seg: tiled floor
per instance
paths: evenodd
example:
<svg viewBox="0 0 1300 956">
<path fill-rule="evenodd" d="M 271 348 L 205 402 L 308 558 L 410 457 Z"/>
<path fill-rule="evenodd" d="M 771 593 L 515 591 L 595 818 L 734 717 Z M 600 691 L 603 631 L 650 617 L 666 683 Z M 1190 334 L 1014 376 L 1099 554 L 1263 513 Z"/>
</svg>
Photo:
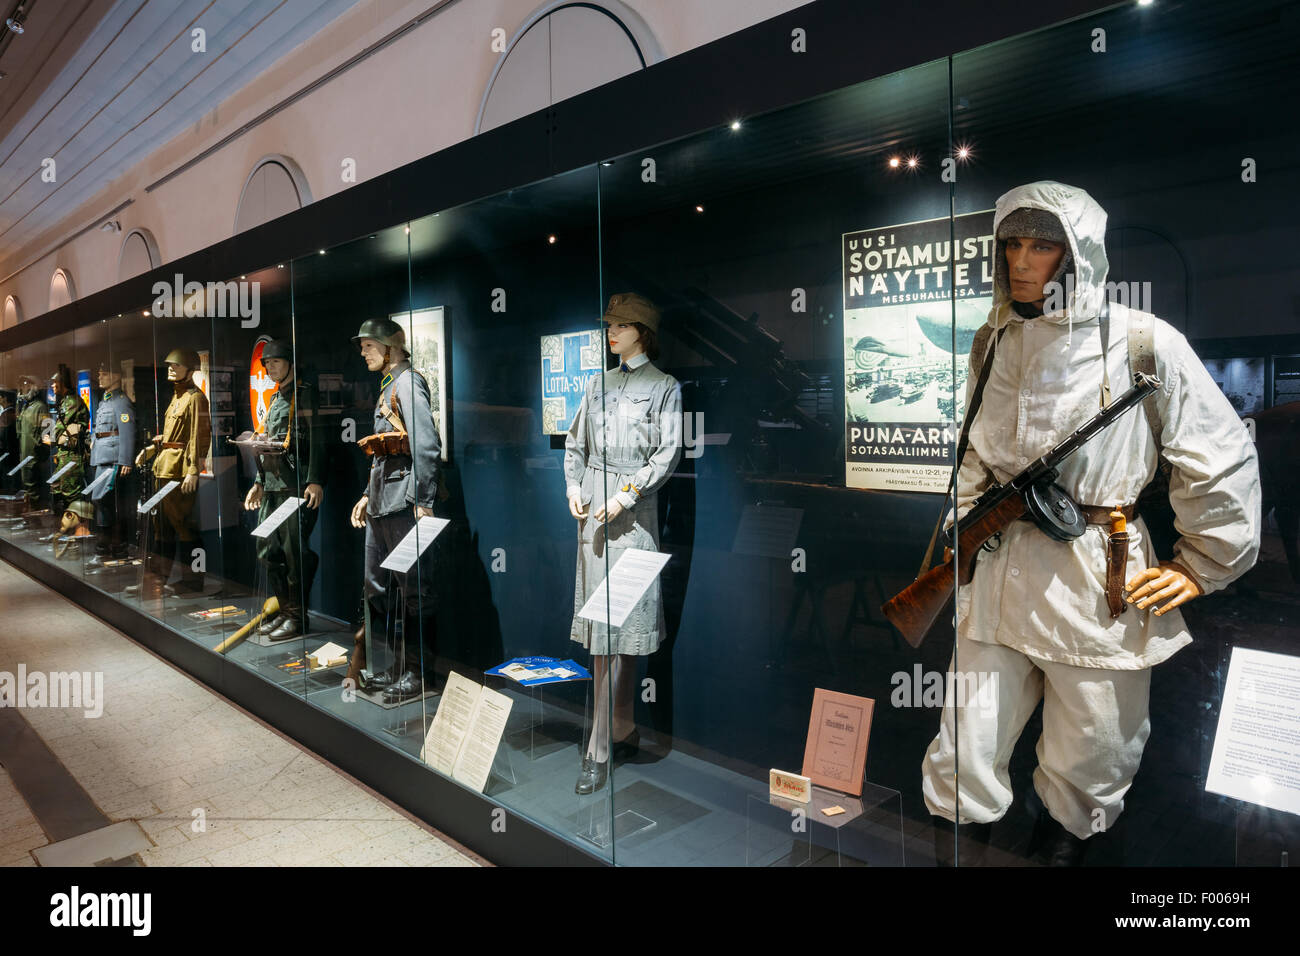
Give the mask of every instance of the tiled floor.
<svg viewBox="0 0 1300 956">
<path fill-rule="evenodd" d="M 0 599 L 5 625 L 0 631 L 0 670 L 16 673 L 21 662 L 28 672 L 77 671 L 103 674 L 103 714 L 88 718 L 84 709 L 22 708 L 20 713 L 110 821 L 136 820 L 156 845 L 139 855 L 145 866 L 295 866 L 300 865 L 471 866 L 485 863 L 328 764 L 9 565 L 0 562 Z M 30 851 L 50 842 L 7 773 L 0 769 L 0 865 L 35 865 Z"/>
</svg>

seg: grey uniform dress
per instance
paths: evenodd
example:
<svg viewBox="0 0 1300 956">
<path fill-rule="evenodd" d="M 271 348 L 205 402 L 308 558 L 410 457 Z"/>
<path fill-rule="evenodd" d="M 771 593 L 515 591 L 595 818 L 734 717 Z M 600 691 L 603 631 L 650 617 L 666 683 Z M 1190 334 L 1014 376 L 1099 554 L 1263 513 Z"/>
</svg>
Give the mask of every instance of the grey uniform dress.
<svg viewBox="0 0 1300 956">
<path fill-rule="evenodd" d="M 132 536 L 134 485 L 134 476 L 123 477 L 119 470 L 133 465 L 136 452 L 136 418 L 132 402 L 121 389 L 105 390 L 96 410 L 92 432 L 90 463 L 95 472 L 93 478 L 98 480 L 106 471 L 114 473 L 92 494 L 95 510 L 95 523 L 100 535 L 95 547 L 99 554 L 113 554 L 118 557 L 126 557 L 126 543 Z"/>
<path fill-rule="evenodd" d="M 588 518 L 579 520 L 579 541 L 571 638 L 596 654 L 648 655 L 658 649 L 665 629 L 660 586 L 657 578 L 620 628 L 576 616 L 627 548 L 658 551 L 657 493 L 676 468 L 681 452 L 681 395 L 678 380 L 654 367 L 642 353 L 626 365 L 590 378 L 583 400 L 566 437 L 565 473 L 568 496 L 579 494 Z M 591 515 L 609 497 L 617 497 L 625 510 L 609 524 L 598 523 Z M 620 490 L 630 484 L 635 490 Z"/>
</svg>

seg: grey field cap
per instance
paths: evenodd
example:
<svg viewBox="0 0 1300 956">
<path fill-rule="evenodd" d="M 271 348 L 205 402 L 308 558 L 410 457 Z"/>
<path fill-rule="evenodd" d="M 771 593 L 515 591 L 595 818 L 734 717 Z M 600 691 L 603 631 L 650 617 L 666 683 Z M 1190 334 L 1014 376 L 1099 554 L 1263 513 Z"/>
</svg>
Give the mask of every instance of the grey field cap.
<svg viewBox="0 0 1300 956">
<path fill-rule="evenodd" d="M 1068 238 L 1057 216 L 1045 210 L 1026 207 L 1021 207 L 1008 214 L 999 224 L 996 239 L 1005 240 L 1013 237 L 1042 239 L 1068 244 Z"/>
</svg>

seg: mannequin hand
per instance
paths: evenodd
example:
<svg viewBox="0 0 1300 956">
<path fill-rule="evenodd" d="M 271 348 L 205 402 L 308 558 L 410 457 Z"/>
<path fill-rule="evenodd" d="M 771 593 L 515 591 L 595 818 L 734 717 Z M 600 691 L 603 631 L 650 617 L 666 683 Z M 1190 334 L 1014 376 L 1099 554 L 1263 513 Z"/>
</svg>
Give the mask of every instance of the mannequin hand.
<svg viewBox="0 0 1300 956">
<path fill-rule="evenodd" d="M 620 502 L 615 498 L 610 498 L 600 507 L 595 512 L 593 516 L 598 523 L 606 523 L 611 522 L 617 518 L 624 510 Z"/>
<path fill-rule="evenodd" d="M 576 494 L 569 497 L 568 502 L 570 513 L 576 519 L 581 520 L 587 518 L 587 512 L 583 508 L 580 495 Z"/>
<path fill-rule="evenodd" d="M 351 523 L 354 528 L 364 529 L 366 522 L 366 515 L 368 503 L 368 495 L 363 495 L 354 506 L 351 513 L 350 518 Z"/>
<path fill-rule="evenodd" d="M 423 517 L 433 517 L 433 509 L 415 504 L 414 509 L 414 515 L 417 521 Z"/>
<path fill-rule="evenodd" d="M 309 508 L 314 509 L 318 508 L 323 498 L 323 489 L 321 485 L 317 483 L 310 483 L 305 487 L 303 496 L 306 503 Z"/>
<path fill-rule="evenodd" d="M 194 492 L 198 484 L 198 474 L 188 474 L 183 479 L 180 488 L 181 494 L 190 494 Z"/>
<path fill-rule="evenodd" d="M 255 483 L 249 490 L 244 501 L 244 508 L 248 511 L 253 511 L 260 507 L 263 495 L 263 488 L 261 484 Z"/>
<path fill-rule="evenodd" d="M 1158 567 L 1150 567 L 1131 578 L 1126 586 L 1128 602 L 1136 604 L 1139 609 L 1147 609 L 1154 606 L 1154 613 L 1158 616 L 1202 594 L 1203 590 L 1186 569 L 1174 562 L 1161 562 Z"/>
<path fill-rule="evenodd" d="M 121 465 L 119 471 L 119 475 L 124 478 L 130 475 L 132 471 L 132 465 Z"/>
</svg>

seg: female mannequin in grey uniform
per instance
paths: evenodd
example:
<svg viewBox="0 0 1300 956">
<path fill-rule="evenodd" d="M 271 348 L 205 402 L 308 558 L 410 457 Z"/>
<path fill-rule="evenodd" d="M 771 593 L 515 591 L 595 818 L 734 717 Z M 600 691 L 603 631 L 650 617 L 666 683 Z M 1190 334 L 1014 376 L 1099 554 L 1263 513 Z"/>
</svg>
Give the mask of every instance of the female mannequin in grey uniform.
<svg viewBox="0 0 1300 956">
<path fill-rule="evenodd" d="M 610 351 L 620 358 L 620 367 L 590 378 L 583 401 L 566 437 L 565 472 L 569 510 L 578 522 L 579 537 L 572 639 L 590 650 L 595 691 L 594 721 L 575 791 L 582 794 L 601 789 L 607 780 L 611 742 L 615 752 L 634 753 L 640 740 L 633 721 L 635 656 L 653 654 L 662 639 L 664 624 L 659 581 L 655 581 L 620 628 L 576 616 L 627 548 L 658 551 L 657 492 L 673 472 L 681 455 L 681 399 L 679 383 L 649 362 L 657 353 L 658 310 L 642 296 L 626 293 L 612 296 L 605 315 Z M 609 726 L 611 692 L 613 701 L 613 727 Z"/>
</svg>

